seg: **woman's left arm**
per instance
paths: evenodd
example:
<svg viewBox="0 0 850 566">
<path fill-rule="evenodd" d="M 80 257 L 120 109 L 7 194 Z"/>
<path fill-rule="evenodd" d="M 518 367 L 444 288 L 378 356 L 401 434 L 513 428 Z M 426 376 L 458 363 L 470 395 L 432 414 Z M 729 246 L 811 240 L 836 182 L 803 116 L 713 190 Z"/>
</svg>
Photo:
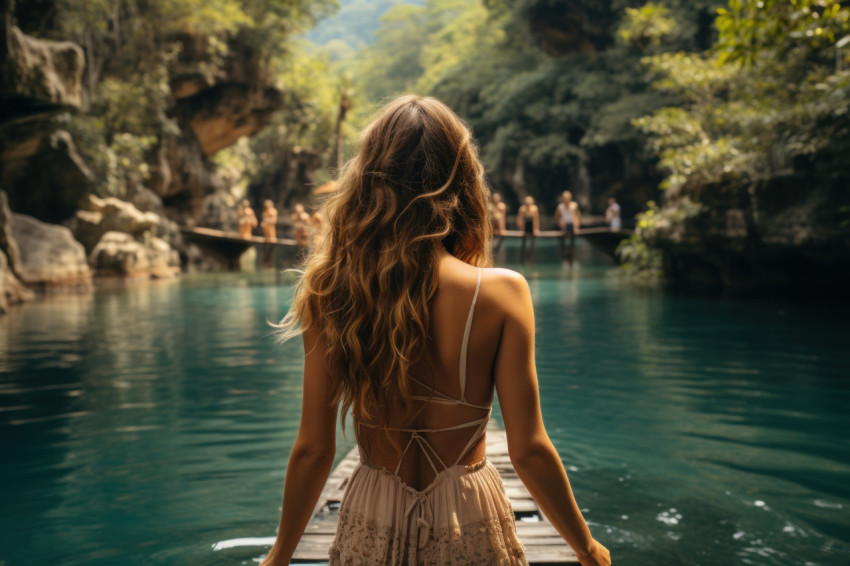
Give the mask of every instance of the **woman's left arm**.
<svg viewBox="0 0 850 566">
<path fill-rule="evenodd" d="M 289 460 L 284 486 L 282 510 L 276 540 L 271 550 L 260 566 L 276 566 L 289 565 L 297 545 L 304 531 L 332 467 L 335 454 L 335 439 L 338 405 L 333 401 L 332 386 L 325 362 L 325 349 L 318 331 L 312 326 L 303 332 L 305 360 L 302 410 L 299 430 Z"/>
</svg>

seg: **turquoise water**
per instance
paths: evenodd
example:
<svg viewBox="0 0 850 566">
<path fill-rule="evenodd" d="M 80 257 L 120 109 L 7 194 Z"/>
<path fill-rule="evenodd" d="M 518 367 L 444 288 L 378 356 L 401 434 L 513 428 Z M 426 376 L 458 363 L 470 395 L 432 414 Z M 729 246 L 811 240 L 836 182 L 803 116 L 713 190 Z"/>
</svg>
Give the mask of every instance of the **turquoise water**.
<svg viewBox="0 0 850 566">
<path fill-rule="evenodd" d="M 530 279 L 537 314 L 538 360 L 544 416 L 595 535 L 611 549 L 617 564 L 841 564 L 850 562 L 850 414 L 850 352 L 847 347 L 849 307 L 734 302 L 673 296 L 630 288 L 581 242 L 575 264 L 560 264 L 552 248 L 540 244 L 536 266 L 516 265 L 517 249 L 504 249 L 498 262 L 518 268 Z M 242 537 L 272 536 L 277 523 L 287 455 L 296 433 L 300 407 L 301 344 L 274 345 L 266 321 L 283 315 L 290 291 L 285 281 L 270 273 L 185 276 L 181 280 L 50 297 L 16 308 L 0 319 L 0 506 L 0 565 L 250 565 L 265 549 L 251 546 L 212 551 L 215 542 Z M 352 439 L 338 440 L 340 458 L 352 445 Z"/>
</svg>

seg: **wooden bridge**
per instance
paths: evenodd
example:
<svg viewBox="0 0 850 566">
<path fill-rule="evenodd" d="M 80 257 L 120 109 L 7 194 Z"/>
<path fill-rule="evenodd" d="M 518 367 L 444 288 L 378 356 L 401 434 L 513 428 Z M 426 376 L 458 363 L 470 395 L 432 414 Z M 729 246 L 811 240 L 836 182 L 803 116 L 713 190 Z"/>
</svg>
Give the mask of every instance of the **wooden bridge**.
<svg viewBox="0 0 850 566">
<path fill-rule="evenodd" d="M 239 269 L 239 259 L 250 248 L 257 245 L 264 246 L 266 250 L 272 250 L 276 247 L 283 247 L 295 250 L 300 247 L 294 239 L 277 238 L 272 240 L 257 236 L 246 238 L 241 237 L 238 233 L 199 227 L 181 227 L 180 231 L 187 242 L 193 243 L 206 250 L 221 261 L 231 269 L 235 270 Z"/>
<path fill-rule="evenodd" d="M 613 230 L 607 226 L 597 226 L 582 228 L 573 238 L 582 238 L 588 241 L 592 245 L 613 259 L 617 260 L 616 251 L 617 247 L 621 241 L 631 236 L 634 231 L 626 229 Z M 562 239 L 565 245 L 569 244 L 570 236 L 566 235 L 561 230 L 541 230 L 535 238 L 552 239 Z M 527 234 L 519 230 L 506 230 L 500 235 L 494 235 L 494 241 L 501 237 L 508 238 L 517 238 L 530 237 Z"/>
<path fill-rule="evenodd" d="M 251 247 L 258 245 L 268 254 L 276 247 L 283 247 L 297 252 L 302 247 L 294 239 L 282 238 L 270 240 L 257 236 L 242 238 L 238 233 L 199 227 L 184 227 L 180 229 L 186 241 L 202 247 L 220 260 L 231 269 L 239 269 L 239 258 Z M 615 251 L 619 243 L 634 232 L 630 230 L 612 230 L 606 226 L 590 226 L 579 231 L 574 238 L 582 238 L 611 257 L 616 259 Z M 549 239 L 563 239 L 566 245 L 569 238 L 559 230 L 540 231 L 536 238 Z M 494 236 L 494 242 L 501 238 L 522 238 L 528 235 L 518 230 L 506 230 L 503 234 Z"/>
<path fill-rule="evenodd" d="M 498 470 L 502 478 L 506 492 L 514 511 L 517 534 L 524 546 L 529 564 L 533 566 L 552 565 L 579 565 L 576 555 L 542 513 L 512 467 L 507 449 L 506 433 L 491 421 L 486 436 L 486 457 Z M 335 535 L 339 506 L 351 475 L 359 460 L 358 450 L 356 446 L 347 454 L 330 475 L 321 494 L 309 523 L 293 557 L 292 564 L 327 564 L 329 547 Z M 274 544 L 275 536 L 226 540 L 215 543 L 213 550 L 233 553 L 234 563 L 237 558 L 246 559 L 250 555 L 255 556 Z M 227 550 L 247 547 L 249 553 Z"/>
</svg>

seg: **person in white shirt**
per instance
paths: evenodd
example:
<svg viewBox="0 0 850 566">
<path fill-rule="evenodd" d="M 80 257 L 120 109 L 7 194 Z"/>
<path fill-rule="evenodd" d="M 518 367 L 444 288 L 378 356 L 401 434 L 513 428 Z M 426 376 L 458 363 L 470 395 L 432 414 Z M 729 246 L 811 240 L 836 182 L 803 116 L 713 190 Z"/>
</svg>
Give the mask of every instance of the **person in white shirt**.
<svg viewBox="0 0 850 566">
<path fill-rule="evenodd" d="M 621 219 L 621 208 L 614 197 L 610 197 L 608 200 L 608 207 L 605 213 L 606 222 L 608 222 L 611 229 L 616 231 L 620 230 L 622 226 Z"/>
<path fill-rule="evenodd" d="M 564 191 L 561 196 L 561 201 L 556 208 L 555 217 L 556 222 L 562 232 L 562 236 L 559 239 L 559 246 L 562 256 L 569 259 L 570 254 L 564 245 L 566 236 L 570 237 L 569 251 L 571 252 L 574 248 L 575 242 L 575 235 L 579 232 L 580 224 L 580 215 L 578 203 L 573 200 L 571 191 Z"/>
</svg>

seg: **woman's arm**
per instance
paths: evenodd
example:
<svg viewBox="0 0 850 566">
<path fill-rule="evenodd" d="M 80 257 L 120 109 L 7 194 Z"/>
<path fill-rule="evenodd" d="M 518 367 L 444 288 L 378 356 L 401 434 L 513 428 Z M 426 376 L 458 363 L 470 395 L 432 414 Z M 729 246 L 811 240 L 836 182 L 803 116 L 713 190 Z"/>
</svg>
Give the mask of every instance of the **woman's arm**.
<svg viewBox="0 0 850 566">
<path fill-rule="evenodd" d="M 502 302 L 506 311 L 495 367 L 495 378 L 499 401 L 507 435 L 509 455 L 514 468 L 534 499 L 559 533 L 571 546 L 584 566 L 609 565 L 610 559 L 607 549 L 594 540 L 575 501 L 568 478 L 560 459 L 545 430 L 541 413 L 534 355 L 534 316 L 529 288 L 522 276 L 511 271 L 499 282 L 506 288 L 499 291 L 511 299 Z"/>
<path fill-rule="evenodd" d="M 539 235 L 540 228 L 539 223 L 540 218 L 539 217 L 539 207 L 535 207 L 533 214 L 533 232 L 535 236 Z"/>
<path fill-rule="evenodd" d="M 337 422 L 337 405 L 333 403 L 331 383 L 325 363 L 325 350 L 316 328 L 308 328 L 303 334 L 305 360 L 302 411 L 299 429 L 289 460 L 285 481 L 281 516 L 275 543 L 261 566 L 288 566 L 297 545 L 304 531 L 332 467 L 335 454 L 335 437 Z"/>
</svg>

